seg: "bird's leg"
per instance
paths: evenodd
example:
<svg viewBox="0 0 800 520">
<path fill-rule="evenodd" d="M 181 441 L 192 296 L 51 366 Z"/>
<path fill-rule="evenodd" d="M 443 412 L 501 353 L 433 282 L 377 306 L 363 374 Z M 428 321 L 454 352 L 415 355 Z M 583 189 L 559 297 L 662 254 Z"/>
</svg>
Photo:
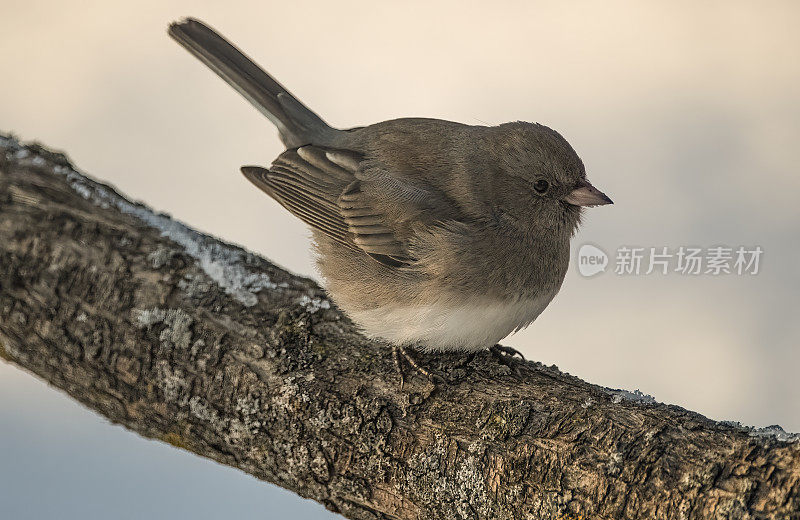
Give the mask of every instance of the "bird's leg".
<svg viewBox="0 0 800 520">
<path fill-rule="evenodd" d="M 400 378 L 400 388 L 402 389 L 404 385 L 405 379 L 401 364 L 401 356 L 415 369 L 426 377 L 432 384 L 436 385 L 435 376 L 428 370 L 420 366 L 417 362 L 406 350 L 403 346 L 393 345 L 392 347 L 394 356 L 395 366 Z"/>
<path fill-rule="evenodd" d="M 400 379 L 400 389 L 402 390 L 404 386 L 405 380 L 404 375 L 401 364 L 400 357 L 400 347 L 396 346 L 397 345 L 392 345 L 392 349 L 395 367 Z"/>
<path fill-rule="evenodd" d="M 489 348 L 491 352 L 499 357 L 505 356 L 509 356 L 513 358 L 515 355 L 519 355 L 519 356 L 524 362 L 526 359 L 522 353 L 516 349 L 512 347 L 506 346 L 500 344 L 496 344 Z"/>
</svg>

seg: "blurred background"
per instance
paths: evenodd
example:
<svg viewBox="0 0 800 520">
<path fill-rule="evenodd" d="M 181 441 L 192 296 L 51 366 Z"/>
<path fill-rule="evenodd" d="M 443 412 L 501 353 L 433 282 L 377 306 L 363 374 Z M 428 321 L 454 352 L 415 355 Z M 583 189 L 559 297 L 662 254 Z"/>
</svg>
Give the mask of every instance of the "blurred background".
<svg viewBox="0 0 800 520">
<path fill-rule="evenodd" d="M 610 271 L 584 279 L 573 262 L 560 295 L 534 325 L 505 341 L 528 356 L 600 385 L 641 391 L 716 419 L 800 431 L 800 319 L 800 171 L 800 6 L 793 2 L 519 2 L 217 2 L 205 1 L 73 2 L 0 0 L 0 129 L 66 151 L 80 169 L 197 228 L 252 249 L 292 271 L 315 277 L 305 227 L 246 181 L 237 170 L 241 164 L 268 163 L 283 150 L 274 128 L 221 80 L 166 37 L 167 23 L 186 15 L 198 16 L 226 35 L 334 126 L 349 127 L 404 116 L 438 117 L 473 124 L 496 124 L 511 120 L 537 121 L 559 130 L 582 156 L 592 183 L 614 198 L 615 206 L 590 209 L 573 246 L 592 242 L 612 255 L 618 247 L 759 246 L 764 250 L 757 276 L 617 275 Z M 0 516 L 7 518 L 280 518 L 311 519 L 334 518 L 321 507 L 236 471 L 132 434 L 110 424 L 17 368 L 0 363 Z"/>
</svg>

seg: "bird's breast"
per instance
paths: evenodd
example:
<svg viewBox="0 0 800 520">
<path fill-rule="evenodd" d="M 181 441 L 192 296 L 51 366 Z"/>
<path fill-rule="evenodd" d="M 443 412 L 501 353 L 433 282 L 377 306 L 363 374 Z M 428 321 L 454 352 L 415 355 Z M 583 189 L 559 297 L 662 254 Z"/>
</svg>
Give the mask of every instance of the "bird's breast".
<svg viewBox="0 0 800 520">
<path fill-rule="evenodd" d="M 526 326 L 536 319 L 554 297 L 557 291 L 552 291 L 533 298 L 527 298 L 511 301 L 499 301 L 481 298 L 474 298 L 460 302 L 444 301 L 423 304 L 403 303 L 384 305 L 376 308 L 351 311 L 352 319 L 361 326 L 367 335 L 400 345 L 413 345 L 427 351 L 447 351 L 451 350 L 474 351 L 490 347 L 511 333 Z"/>
</svg>

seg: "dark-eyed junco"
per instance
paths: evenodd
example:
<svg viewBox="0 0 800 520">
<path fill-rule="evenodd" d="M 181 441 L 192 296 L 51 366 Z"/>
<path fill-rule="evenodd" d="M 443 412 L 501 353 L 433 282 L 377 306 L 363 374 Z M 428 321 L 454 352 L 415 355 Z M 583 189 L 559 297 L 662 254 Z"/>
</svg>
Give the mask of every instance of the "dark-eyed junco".
<svg viewBox="0 0 800 520">
<path fill-rule="evenodd" d="M 193 18 L 170 25 L 169 34 L 232 86 L 277 126 L 286 149 L 269 168 L 245 166 L 241 171 L 254 184 L 311 227 L 318 252 L 318 265 L 330 296 L 368 336 L 385 340 L 407 356 L 403 346 L 432 351 L 489 349 L 507 335 L 532 323 L 559 291 L 569 263 L 569 242 L 581 219 L 581 207 L 608 204 L 612 201 L 588 182 L 581 159 L 562 136 L 544 125 L 516 121 L 492 127 L 421 118 L 398 119 L 346 130 L 332 128 L 247 57 L 210 28 Z"/>
</svg>

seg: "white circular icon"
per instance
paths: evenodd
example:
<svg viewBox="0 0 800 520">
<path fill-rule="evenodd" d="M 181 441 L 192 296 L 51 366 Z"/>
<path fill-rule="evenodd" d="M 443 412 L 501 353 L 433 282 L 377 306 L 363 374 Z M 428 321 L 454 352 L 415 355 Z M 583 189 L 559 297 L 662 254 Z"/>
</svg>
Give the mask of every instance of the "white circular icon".
<svg viewBox="0 0 800 520">
<path fill-rule="evenodd" d="M 578 269 L 581 275 L 586 277 L 590 277 L 604 271 L 608 263 L 608 255 L 603 251 L 597 247 L 590 244 L 583 244 L 579 249 L 577 261 L 578 263 Z"/>
</svg>

